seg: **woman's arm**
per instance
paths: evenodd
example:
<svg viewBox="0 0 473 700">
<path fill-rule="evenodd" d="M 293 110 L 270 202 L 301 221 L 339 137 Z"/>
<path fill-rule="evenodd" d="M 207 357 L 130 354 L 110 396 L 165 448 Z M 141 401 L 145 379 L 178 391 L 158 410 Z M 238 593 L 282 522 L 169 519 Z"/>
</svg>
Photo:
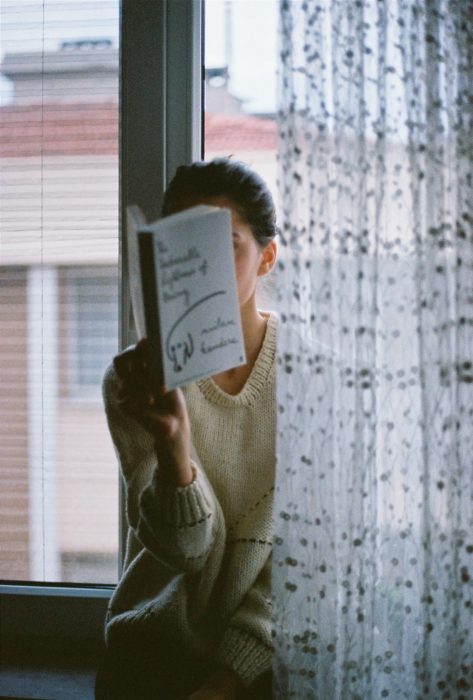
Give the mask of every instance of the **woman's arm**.
<svg viewBox="0 0 473 700">
<path fill-rule="evenodd" d="M 271 573 L 272 559 L 270 555 L 252 587 L 248 592 L 239 606 L 228 621 L 216 652 L 215 658 L 218 664 L 231 670 L 238 676 L 243 686 L 246 687 L 253 683 L 262 673 L 271 669 L 273 650 L 271 632 Z"/>
<path fill-rule="evenodd" d="M 190 460 L 190 423 L 185 398 L 180 388 L 168 391 L 162 386 L 153 386 L 149 374 L 149 346 L 146 340 L 142 340 L 138 344 L 115 357 L 113 362 L 119 381 L 117 400 L 123 411 L 133 418 L 149 432 L 153 439 L 162 480 L 176 486 L 183 487 L 188 485 L 194 480 Z"/>
<path fill-rule="evenodd" d="M 179 485 L 181 472 L 177 469 L 173 472 L 173 461 L 169 457 L 170 451 L 162 453 L 164 464 L 159 460 L 156 449 L 157 436 L 146 427 L 138 415 L 129 410 L 130 405 L 123 401 L 123 382 L 117 374 L 115 366 L 111 366 L 106 373 L 103 385 L 104 402 L 110 431 L 119 460 L 126 487 L 127 499 L 127 516 L 129 524 L 139 541 L 156 557 L 172 568 L 183 571 L 197 571 L 202 568 L 217 532 L 223 525 L 220 509 L 210 486 L 197 461 L 190 458 L 190 447 L 177 445 L 174 455 L 189 450 L 189 469 L 191 477 L 189 483 Z M 133 400 L 138 400 L 135 394 Z"/>
<path fill-rule="evenodd" d="M 240 605 L 228 621 L 215 655 L 216 671 L 193 693 L 189 696 L 188 700 L 235 700 L 240 697 L 244 697 L 245 689 L 254 683 L 262 674 L 271 670 L 272 662 L 271 618 L 271 556 L 269 556 L 253 587 L 249 591 Z"/>
</svg>

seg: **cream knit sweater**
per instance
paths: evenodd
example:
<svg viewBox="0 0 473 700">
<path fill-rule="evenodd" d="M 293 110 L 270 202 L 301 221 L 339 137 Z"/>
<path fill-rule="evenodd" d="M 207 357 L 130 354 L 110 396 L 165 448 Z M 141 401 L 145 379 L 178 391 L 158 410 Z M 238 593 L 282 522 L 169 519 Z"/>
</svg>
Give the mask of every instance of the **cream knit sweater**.
<svg viewBox="0 0 473 700">
<path fill-rule="evenodd" d="M 198 661 L 214 660 L 234 670 L 246 686 L 271 666 L 271 570 L 272 508 L 274 484 L 276 407 L 275 384 L 276 343 L 276 316 L 269 312 L 264 341 L 251 374 L 241 392 L 233 396 L 224 392 L 210 379 L 198 381 L 184 389 L 191 425 L 194 481 L 186 487 L 174 487 L 160 481 L 152 438 L 136 421 L 122 413 L 116 400 L 117 378 L 112 367 L 107 371 L 104 381 L 104 398 L 109 426 L 120 464 L 126 490 L 127 516 L 129 525 L 124 572 L 110 603 L 106 624 L 107 645 L 122 637 L 154 639 L 157 646 L 170 638 Z"/>
</svg>

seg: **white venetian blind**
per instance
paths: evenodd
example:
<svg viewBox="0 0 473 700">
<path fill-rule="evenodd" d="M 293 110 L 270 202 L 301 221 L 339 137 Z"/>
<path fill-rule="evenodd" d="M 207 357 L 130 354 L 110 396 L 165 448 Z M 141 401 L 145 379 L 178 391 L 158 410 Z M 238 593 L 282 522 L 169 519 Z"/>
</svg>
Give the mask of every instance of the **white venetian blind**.
<svg viewBox="0 0 473 700">
<path fill-rule="evenodd" d="M 0 7 L 0 513 L 0 579 L 57 582 L 113 583 L 117 577 L 118 527 L 118 480 L 116 462 L 106 425 L 100 395 L 100 377 L 118 346 L 118 36 L 119 0 L 2 0 Z"/>
</svg>

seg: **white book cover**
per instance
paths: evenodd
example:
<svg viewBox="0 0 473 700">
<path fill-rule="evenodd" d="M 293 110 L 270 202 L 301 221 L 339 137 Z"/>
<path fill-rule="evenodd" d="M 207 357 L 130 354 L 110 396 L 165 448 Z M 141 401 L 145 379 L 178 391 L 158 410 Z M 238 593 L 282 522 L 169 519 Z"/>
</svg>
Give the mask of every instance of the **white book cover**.
<svg viewBox="0 0 473 700">
<path fill-rule="evenodd" d="M 134 255 L 135 261 L 129 264 L 130 275 L 136 275 L 136 257 L 142 241 L 146 240 L 145 256 L 141 261 L 141 279 L 145 286 L 140 288 L 130 277 L 130 287 L 136 326 L 140 337 L 151 334 L 159 345 L 163 383 L 168 390 L 246 363 L 237 293 L 230 210 L 201 205 L 162 219 L 150 225 L 145 224 L 138 208 L 132 206 L 127 213 L 129 255 Z M 149 321 L 143 334 L 141 325 L 145 319 Z M 148 317 L 143 309 L 146 299 L 148 303 Z M 150 289 L 155 296 L 154 300 L 147 299 Z M 154 308 L 153 316 L 149 318 L 149 308 Z M 150 270 L 155 270 L 150 284 Z M 136 238 L 130 247 L 129 237 Z M 152 266 L 148 259 L 152 250 Z"/>
</svg>

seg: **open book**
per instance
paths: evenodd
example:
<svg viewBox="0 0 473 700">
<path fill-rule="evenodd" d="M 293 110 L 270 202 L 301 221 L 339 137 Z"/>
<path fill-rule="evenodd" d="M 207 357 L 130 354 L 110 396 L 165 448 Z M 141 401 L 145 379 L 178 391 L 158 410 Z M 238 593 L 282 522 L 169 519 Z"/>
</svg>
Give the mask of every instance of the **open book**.
<svg viewBox="0 0 473 700">
<path fill-rule="evenodd" d="M 246 363 L 238 301 L 233 251 L 230 210 L 200 205 L 147 225 L 139 208 L 135 206 L 127 207 L 127 252 L 129 281 L 133 312 L 138 338 L 146 337 L 151 347 L 150 370 L 153 382 L 171 389 Z"/>
</svg>

